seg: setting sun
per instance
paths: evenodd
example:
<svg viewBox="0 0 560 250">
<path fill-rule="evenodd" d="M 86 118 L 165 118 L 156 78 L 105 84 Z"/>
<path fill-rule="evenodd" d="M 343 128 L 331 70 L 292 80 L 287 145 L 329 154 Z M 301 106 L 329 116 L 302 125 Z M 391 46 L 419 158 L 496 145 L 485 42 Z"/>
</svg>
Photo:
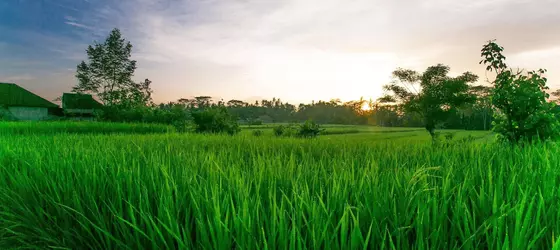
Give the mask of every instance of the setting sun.
<svg viewBox="0 0 560 250">
<path fill-rule="evenodd" d="M 371 110 L 371 108 L 369 104 L 370 103 L 364 102 L 361 107 L 361 108 L 363 111 L 367 111 Z"/>
</svg>

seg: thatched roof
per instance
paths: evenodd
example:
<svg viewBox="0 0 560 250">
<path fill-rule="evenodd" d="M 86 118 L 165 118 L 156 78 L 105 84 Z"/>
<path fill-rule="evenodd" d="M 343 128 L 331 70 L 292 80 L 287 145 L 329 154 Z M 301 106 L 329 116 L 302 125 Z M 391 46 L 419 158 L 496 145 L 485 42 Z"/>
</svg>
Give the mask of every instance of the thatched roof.
<svg viewBox="0 0 560 250">
<path fill-rule="evenodd" d="M 39 96 L 34 94 L 19 86 L 13 83 L 0 83 L 0 106 L 4 106 L 11 107 L 9 106 L 32 107 L 55 108 L 59 106 Z"/>
<path fill-rule="evenodd" d="M 62 105 L 63 109 L 99 109 L 103 107 L 103 105 L 95 100 L 92 96 L 88 94 L 68 93 L 64 93 L 62 97 Z"/>
</svg>

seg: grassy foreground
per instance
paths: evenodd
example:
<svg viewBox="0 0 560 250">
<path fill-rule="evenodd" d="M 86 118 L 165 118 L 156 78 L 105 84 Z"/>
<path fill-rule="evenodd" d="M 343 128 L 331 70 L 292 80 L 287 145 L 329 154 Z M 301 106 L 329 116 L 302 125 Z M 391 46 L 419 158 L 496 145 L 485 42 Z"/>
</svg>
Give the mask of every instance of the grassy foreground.
<svg viewBox="0 0 560 250">
<path fill-rule="evenodd" d="M 512 148 L 490 143 L 462 143 L 436 149 L 421 140 L 410 143 L 395 133 L 380 134 L 372 133 L 366 136 L 359 134 L 326 136 L 313 140 L 249 136 L 245 133 L 236 137 L 168 134 L 155 135 L 12 135 L 0 137 L 0 249 L 24 248 L 38 249 L 278 249 L 552 249 L 560 239 L 560 146 L 551 143 L 522 148 Z"/>
</svg>

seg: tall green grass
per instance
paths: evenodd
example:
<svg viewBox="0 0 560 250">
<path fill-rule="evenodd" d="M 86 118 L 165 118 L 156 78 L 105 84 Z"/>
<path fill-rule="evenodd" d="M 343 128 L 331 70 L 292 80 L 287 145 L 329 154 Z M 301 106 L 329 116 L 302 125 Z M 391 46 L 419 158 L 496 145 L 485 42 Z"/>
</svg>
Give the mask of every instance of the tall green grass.
<svg viewBox="0 0 560 250">
<path fill-rule="evenodd" d="M 117 134 L 141 134 L 162 133 L 166 133 L 175 131 L 172 126 L 156 124 L 113 123 L 105 122 L 94 122 L 72 121 L 54 121 L 50 122 L 0 122 L 0 135 L 12 135 L 17 134 L 22 135 L 45 134 Z"/>
<path fill-rule="evenodd" d="M 505 147 L 497 144 L 464 144 L 435 148 L 428 143 L 418 142 L 355 140 L 350 137 L 326 137 L 310 140 L 284 138 L 241 136 L 163 135 L 49 135 L 0 137 L 0 249 L 22 248 L 37 249 L 375 249 L 550 249 L 559 244 L 560 224 L 560 146 L 552 143 L 520 148 Z"/>
</svg>

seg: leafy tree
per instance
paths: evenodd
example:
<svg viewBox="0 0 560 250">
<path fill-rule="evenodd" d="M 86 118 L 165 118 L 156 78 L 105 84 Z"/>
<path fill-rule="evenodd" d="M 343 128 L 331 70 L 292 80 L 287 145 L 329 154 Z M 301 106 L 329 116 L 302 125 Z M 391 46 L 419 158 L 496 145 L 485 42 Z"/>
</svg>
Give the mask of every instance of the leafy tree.
<svg viewBox="0 0 560 250">
<path fill-rule="evenodd" d="M 77 67 L 76 76 L 78 80 L 78 85 L 73 88 L 73 91 L 80 93 L 91 93 L 97 95 L 106 106 L 133 107 L 140 105 L 148 105 L 151 101 L 151 91 L 150 86 L 151 82 L 147 79 L 141 83 L 135 83 L 132 79 L 136 66 L 136 61 L 130 59 L 133 46 L 121 36 L 121 32 L 117 29 L 113 29 L 106 39 L 104 43 L 96 43 L 87 47 L 87 51 L 88 62 L 82 61 Z"/>
<path fill-rule="evenodd" d="M 436 126 L 446 120 L 457 109 L 468 103 L 472 103 L 476 100 L 475 96 L 469 93 L 469 83 L 474 82 L 479 78 L 468 71 L 457 77 L 451 77 L 447 75 L 451 69 L 447 66 L 439 64 L 427 68 L 425 72 L 421 73 L 411 70 L 399 68 L 393 72 L 394 82 L 383 87 L 389 94 L 381 98 L 379 102 L 390 103 L 396 103 L 400 104 L 404 111 L 421 115 L 423 119 L 424 126 L 434 139 Z"/>
<path fill-rule="evenodd" d="M 549 97 L 546 77 L 543 76 L 546 70 L 542 69 L 535 71 L 514 70 L 508 67 L 505 62 L 506 57 L 502 53 L 504 48 L 500 46 L 494 41 L 490 41 L 481 49 L 481 55 L 483 59 L 480 63 L 486 65 L 486 70 L 497 74 L 493 82 L 494 88 L 492 92 L 492 104 L 497 110 L 494 115 L 494 125 L 493 130 L 501 135 L 505 140 L 516 143 L 524 140 L 531 141 L 535 139 L 546 139 L 557 136 L 559 131 L 560 125 L 558 120 L 554 114 L 553 109 L 556 105 L 547 101 Z"/>
</svg>

